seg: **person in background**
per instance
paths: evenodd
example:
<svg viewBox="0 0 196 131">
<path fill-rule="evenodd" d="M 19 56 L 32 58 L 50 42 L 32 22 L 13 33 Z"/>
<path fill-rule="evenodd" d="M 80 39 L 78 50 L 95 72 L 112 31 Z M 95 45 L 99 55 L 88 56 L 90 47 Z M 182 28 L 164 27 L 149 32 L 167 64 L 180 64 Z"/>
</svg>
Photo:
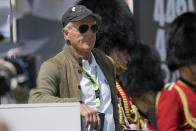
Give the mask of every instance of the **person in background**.
<svg viewBox="0 0 196 131">
<path fill-rule="evenodd" d="M 180 77 L 174 82 L 166 84 L 164 90 L 161 91 L 157 97 L 156 111 L 157 123 L 159 131 L 174 131 L 178 130 L 183 131 L 189 131 L 196 130 L 196 72 L 196 13 L 187 12 L 187 13 L 182 14 L 175 19 L 171 24 L 169 29 L 167 45 L 167 57 L 166 61 L 170 70 L 174 71 L 178 69 L 180 73 Z"/>
<path fill-rule="evenodd" d="M 97 40 L 95 46 L 95 47 L 100 49 L 103 51 L 113 59 L 115 65 L 116 73 L 116 79 L 117 77 L 116 84 L 116 90 L 119 101 L 119 115 L 121 127 L 123 129 L 139 129 L 141 126 L 140 121 L 140 117 L 136 107 L 133 104 L 131 100 L 124 89 L 123 84 L 119 79 L 119 77 L 122 73 L 126 71 L 127 65 L 127 63 L 131 61 L 131 58 L 128 52 L 130 48 L 135 45 L 136 41 L 134 27 L 134 23 L 133 16 L 127 4 L 122 0 L 80 0 L 79 3 L 84 5 L 91 9 L 102 17 L 102 22 L 97 33 Z"/>
<path fill-rule="evenodd" d="M 141 116 L 142 129 L 149 130 L 156 130 L 156 126 L 155 101 L 157 92 L 161 90 L 163 88 L 164 84 L 164 74 L 162 70 L 160 65 L 161 65 L 160 59 L 157 54 L 159 54 L 158 53 L 151 49 L 150 46 L 139 43 L 135 46 L 135 47 L 131 49 L 130 53 L 131 61 L 128 65 L 128 68 L 126 72 L 122 74 L 121 78 L 123 83 L 125 84 L 125 91 L 126 89 L 128 95 L 132 98 L 132 102 L 136 105 Z"/>
<path fill-rule="evenodd" d="M 101 51 L 97 49 L 93 49 L 96 41 L 96 33 L 98 30 L 98 22 L 99 24 L 101 19 L 98 14 L 94 13 L 84 5 L 75 5 L 67 10 L 62 17 L 62 21 L 63 27 L 62 32 L 67 42 L 62 52 L 51 58 L 42 64 L 37 80 L 37 88 L 33 89 L 30 94 L 29 103 L 36 103 L 69 102 L 80 102 L 80 113 L 82 117 L 82 131 L 89 131 L 95 129 L 100 129 L 104 131 L 119 131 L 120 129 L 117 106 L 117 98 L 115 90 L 115 75 L 114 66 L 110 58 Z M 99 113 L 105 114 L 103 122 L 100 119 Z"/>
</svg>

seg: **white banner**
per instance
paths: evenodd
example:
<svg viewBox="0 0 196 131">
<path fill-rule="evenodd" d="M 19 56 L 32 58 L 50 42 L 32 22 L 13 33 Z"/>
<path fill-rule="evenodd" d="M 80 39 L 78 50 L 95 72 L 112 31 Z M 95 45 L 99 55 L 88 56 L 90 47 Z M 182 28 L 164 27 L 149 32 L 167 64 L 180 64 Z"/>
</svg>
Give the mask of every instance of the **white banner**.
<svg viewBox="0 0 196 131">
<path fill-rule="evenodd" d="M 80 109 L 80 105 L 79 102 L 75 103 L 58 103 L 38 104 L 12 104 L 0 105 L 0 122 L 4 121 L 3 122 L 5 127 L 6 125 L 10 131 L 81 131 Z"/>
</svg>

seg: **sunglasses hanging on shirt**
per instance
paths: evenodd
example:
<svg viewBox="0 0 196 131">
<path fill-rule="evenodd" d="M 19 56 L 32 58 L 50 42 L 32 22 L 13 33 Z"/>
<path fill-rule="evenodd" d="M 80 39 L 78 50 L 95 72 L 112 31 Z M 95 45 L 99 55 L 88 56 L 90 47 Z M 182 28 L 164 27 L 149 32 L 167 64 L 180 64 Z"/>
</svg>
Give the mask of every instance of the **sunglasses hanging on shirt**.
<svg viewBox="0 0 196 131">
<path fill-rule="evenodd" d="M 79 26 L 79 29 L 78 29 L 81 34 L 82 34 L 88 31 L 89 27 L 89 25 L 88 25 L 83 24 Z M 97 24 L 93 24 L 93 26 L 92 24 L 90 28 L 93 33 L 96 33 L 98 30 L 98 25 Z"/>
</svg>

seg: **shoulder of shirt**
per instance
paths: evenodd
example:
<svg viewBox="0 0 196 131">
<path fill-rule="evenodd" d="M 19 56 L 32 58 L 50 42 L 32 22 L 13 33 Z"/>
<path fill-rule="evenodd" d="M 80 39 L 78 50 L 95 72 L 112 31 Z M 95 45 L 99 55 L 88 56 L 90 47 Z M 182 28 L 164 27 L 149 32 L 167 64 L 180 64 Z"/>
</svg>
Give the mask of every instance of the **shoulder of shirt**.
<svg viewBox="0 0 196 131">
<path fill-rule="evenodd" d="M 58 64 L 63 63 L 61 62 L 66 60 L 66 58 L 62 50 L 61 52 L 60 52 L 54 56 L 50 58 L 47 60 L 45 61 L 51 62 L 55 64 Z"/>
<path fill-rule="evenodd" d="M 173 82 L 165 84 L 164 89 L 165 91 L 166 89 L 170 91 L 175 87 L 175 83 Z"/>
<path fill-rule="evenodd" d="M 171 82 L 166 84 L 165 85 L 163 89 L 163 90 L 157 93 L 155 105 L 157 111 L 158 107 L 158 106 L 160 102 L 160 101 L 164 100 L 165 101 L 170 100 L 168 101 L 172 100 L 170 98 L 172 95 L 172 98 L 176 98 L 176 95 L 174 94 L 178 93 L 174 90 L 173 90 L 175 86 L 175 82 Z"/>
</svg>

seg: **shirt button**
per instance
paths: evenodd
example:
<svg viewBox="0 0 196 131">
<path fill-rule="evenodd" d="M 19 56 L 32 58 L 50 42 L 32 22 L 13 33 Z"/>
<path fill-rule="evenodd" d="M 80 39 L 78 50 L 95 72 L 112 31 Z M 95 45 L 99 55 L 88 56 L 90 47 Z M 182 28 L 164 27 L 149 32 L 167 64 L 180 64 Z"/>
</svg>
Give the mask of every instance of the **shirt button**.
<svg viewBox="0 0 196 131">
<path fill-rule="evenodd" d="M 106 79 L 104 80 L 107 85 L 108 85 L 108 81 Z"/>
<path fill-rule="evenodd" d="M 79 85 L 78 84 L 78 89 L 82 90 L 81 89 L 81 86 Z"/>
<path fill-rule="evenodd" d="M 82 66 L 82 62 L 80 60 L 79 65 L 80 66 Z"/>
<path fill-rule="evenodd" d="M 79 61 L 82 61 L 82 59 L 83 58 L 79 57 Z"/>
<path fill-rule="evenodd" d="M 81 74 L 83 72 L 81 70 L 77 70 L 79 71 L 77 72 Z"/>
</svg>

